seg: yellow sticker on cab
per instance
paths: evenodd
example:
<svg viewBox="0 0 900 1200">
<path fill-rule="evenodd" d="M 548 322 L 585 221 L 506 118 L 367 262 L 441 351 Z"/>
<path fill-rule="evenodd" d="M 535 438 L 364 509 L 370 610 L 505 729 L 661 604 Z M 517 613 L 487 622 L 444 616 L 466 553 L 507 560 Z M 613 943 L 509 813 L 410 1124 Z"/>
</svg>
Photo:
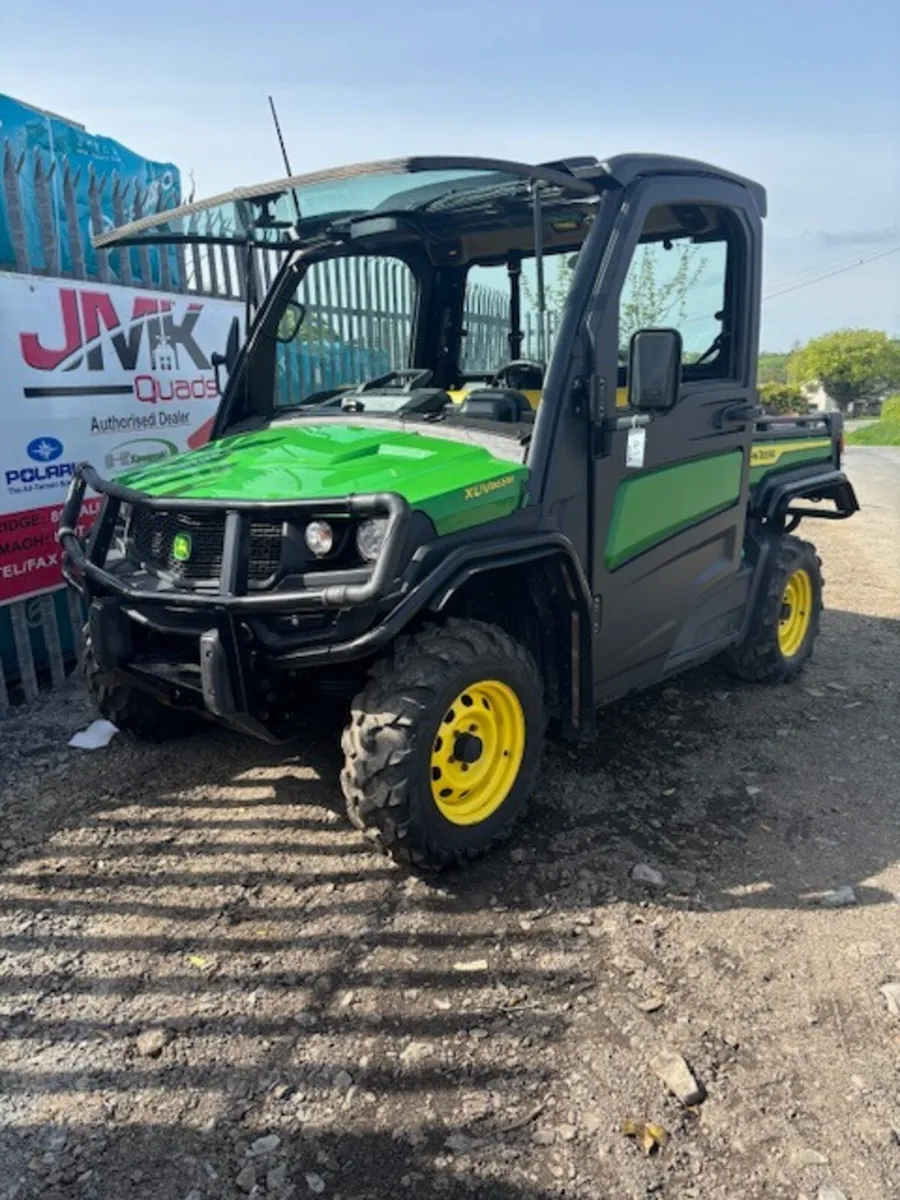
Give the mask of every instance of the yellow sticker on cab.
<svg viewBox="0 0 900 1200">
<path fill-rule="evenodd" d="M 464 500 L 475 500 L 507 488 L 515 482 L 515 477 L 512 473 L 499 478 L 475 484 L 465 488 L 463 495 Z"/>
<path fill-rule="evenodd" d="M 783 455 L 800 451 L 811 450 L 820 450 L 826 452 L 830 451 L 830 439 L 822 438 L 812 440 L 787 441 L 777 445 L 759 446 L 752 446 L 750 461 L 750 467 L 768 466 L 777 462 Z"/>
</svg>

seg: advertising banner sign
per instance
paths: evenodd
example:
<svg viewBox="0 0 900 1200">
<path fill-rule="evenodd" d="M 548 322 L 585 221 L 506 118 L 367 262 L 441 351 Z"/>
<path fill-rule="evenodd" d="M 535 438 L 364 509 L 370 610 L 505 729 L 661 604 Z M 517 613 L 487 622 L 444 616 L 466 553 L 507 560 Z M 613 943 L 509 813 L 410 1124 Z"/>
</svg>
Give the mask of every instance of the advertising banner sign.
<svg viewBox="0 0 900 1200">
<path fill-rule="evenodd" d="M 54 537 L 63 500 L 77 463 L 87 460 L 105 476 L 115 476 L 134 467 L 201 445 L 207 438 L 220 399 L 211 359 L 215 351 L 224 352 L 232 322 L 243 320 L 243 306 L 235 301 L 184 296 L 109 285 L 0 273 L 0 604 L 48 590 L 60 584 L 59 550 Z M 96 513 L 98 501 L 85 505 L 86 521 Z"/>
</svg>

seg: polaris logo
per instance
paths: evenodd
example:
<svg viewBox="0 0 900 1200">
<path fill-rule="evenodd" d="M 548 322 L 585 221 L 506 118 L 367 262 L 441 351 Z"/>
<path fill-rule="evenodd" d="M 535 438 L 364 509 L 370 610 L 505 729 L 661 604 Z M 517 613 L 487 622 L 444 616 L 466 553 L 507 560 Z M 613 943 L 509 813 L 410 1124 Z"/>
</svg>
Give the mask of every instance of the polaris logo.
<svg viewBox="0 0 900 1200">
<path fill-rule="evenodd" d="M 50 489 L 57 489 L 70 481 L 74 474 L 76 464 L 72 462 L 60 462 L 64 452 L 64 445 L 59 439 L 49 436 L 42 436 L 32 440 L 25 448 L 27 455 L 35 465 L 25 465 L 5 472 L 5 482 L 8 493 L 14 495 Z"/>
<path fill-rule="evenodd" d="M 26 452 L 29 458 L 36 462 L 43 463 L 53 462 L 62 456 L 64 448 L 62 442 L 53 437 L 40 437 L 31 441 L 26 448 Z"/>
<path fill-rule="evenodd" d="M 50 486 L 63 483 L 71 479 L 74 474 L 76 463 L 64 463 L 52 464 L 45 466 L 24 467 L 17 469 L 6 471 L 5 476 L 7 486 L 11 491 L 15 485 Z"/>
</svg>

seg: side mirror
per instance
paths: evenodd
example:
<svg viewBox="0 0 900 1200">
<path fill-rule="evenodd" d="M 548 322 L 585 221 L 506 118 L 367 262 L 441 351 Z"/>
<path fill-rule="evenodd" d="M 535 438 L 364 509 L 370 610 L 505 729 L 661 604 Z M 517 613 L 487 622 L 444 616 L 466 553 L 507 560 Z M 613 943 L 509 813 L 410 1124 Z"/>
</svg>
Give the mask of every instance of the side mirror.
<svg viewBox="0 0 900 1200">
<path fill-rule="evenodd" d="M 240 325 L 238 317 L 233 317 L 231 323 L 227 339 L 224 360 L 224 364 L 230 373 L 238 356 L 240 339 Z"/>
<path fill-rule="evenodd" d="M 637 411 L 665 411 L 673 407 L 678 400 L 682 371 L 682 337 L 676 329 L 660 328 L 638 330 L 631 338 L 629 356 L 628 379 L 629 405 Z"/>
<path fill-rule="evenodd" d="M 224 354 L 214 351 L 211 355 L 211 361 L 214 371 L 216 386 L 218 394 L 222 394 L 221 380 L 219 372 L 223 365 L 230 376 L 239 353 L 240 335 L 240 326 L 238 317 L 234 317 L 231 321 Z"/>
<path fill-rule="evenodd" d="M 292 342 L 296 337 L 306 317 L 306 307 L 296 300 L 290 300 L 282 314 L 274 335 L 276 341 L 285 344 Z"/>
</svg>

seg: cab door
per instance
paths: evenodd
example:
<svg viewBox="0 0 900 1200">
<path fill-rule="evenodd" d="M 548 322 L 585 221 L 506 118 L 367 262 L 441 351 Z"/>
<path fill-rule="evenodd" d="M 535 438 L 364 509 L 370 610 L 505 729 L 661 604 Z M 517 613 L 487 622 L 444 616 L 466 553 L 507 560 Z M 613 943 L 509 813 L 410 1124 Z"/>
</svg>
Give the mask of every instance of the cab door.
<svg viewBox="0 0 900 1200">
<path fill-rule="evenodd" d="M 743 616 L 748 572 L 741 569 L 756 391 L 761 222 L 750 195 L 739 185 L 707 178 L 656 177 L 624 193 L 613 241 L 619 248 L 605 254 L 598 270 L 598 293 L 607 300 L 596 308 L 593 329 L 595 413 L 589 468 L 592 521 L 590 578 L 600 622 L 594 641 L 594 667 L 598 701 L 641 686 L 726 644 Z M 659 326 L 677 330 L 681 340 L 680 371 L 668 408 L 647 407 L 629 376 L 629 353 L 635 333 Z"/>
</svg>

